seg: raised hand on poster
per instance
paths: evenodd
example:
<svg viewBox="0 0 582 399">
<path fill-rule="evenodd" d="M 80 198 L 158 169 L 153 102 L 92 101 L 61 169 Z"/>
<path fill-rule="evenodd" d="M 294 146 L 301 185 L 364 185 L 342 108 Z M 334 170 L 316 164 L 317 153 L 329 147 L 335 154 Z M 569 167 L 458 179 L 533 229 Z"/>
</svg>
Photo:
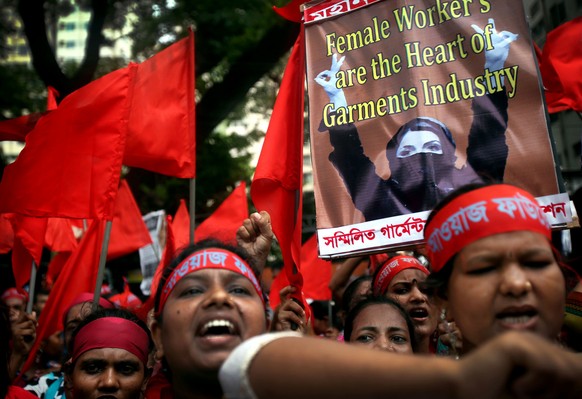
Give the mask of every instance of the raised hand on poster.
<svg viewBox="0 0 582 399">
<path fill-rule="evenodd" d="M 506 31 L 498 32 L 495 27 L 495 23 L 493 18 L 489 18 L 489 24 L 492 25 L 490 36 L 490 43 L 494 49 L 485 50 L 485 68 L 491 72 L 503 69 L 504 65 L 509 53 L 510 44 L 517 39 L 519 35 Z M 472 28 L 478 33 L 484 36 L 485 43 L 489 42 L 487 35 L 479 26 L 472 24 Z"/>
<path fill-rule="evenodd" d="M 338 60 L 337 54 L 333 54 L 332 59 L 332 64 L 329 70 L 325 70 L 321 72 L 314 78 L 315 82 L 322 86 L 325 91 L 328 95 L 331 103 L 334 104 L 334 109 L 336 110 L 340 107 L 347 107 L 347 102 L 342 89 L 337 87 L 337 74 L 345 59 L 345 55 Z"/>
</svg>

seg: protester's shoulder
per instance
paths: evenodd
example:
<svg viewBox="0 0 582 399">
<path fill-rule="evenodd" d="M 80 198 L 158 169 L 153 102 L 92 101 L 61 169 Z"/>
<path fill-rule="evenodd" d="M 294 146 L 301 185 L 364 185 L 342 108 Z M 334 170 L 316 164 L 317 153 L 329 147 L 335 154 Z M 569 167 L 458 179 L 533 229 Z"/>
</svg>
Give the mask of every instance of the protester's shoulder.
<svg viewBox="0 0 582 399">
<path fill-rule="evenodd" d="M 51 386 L 59 381 L 59 383 L 65 380 L 62 372 L 52 372 L 47 374 L 40 376 L 36 382 L 25 386 L 24 389 L 36 395 L 36 397 L 43 398 L 50 386 Z"/>
</svg>

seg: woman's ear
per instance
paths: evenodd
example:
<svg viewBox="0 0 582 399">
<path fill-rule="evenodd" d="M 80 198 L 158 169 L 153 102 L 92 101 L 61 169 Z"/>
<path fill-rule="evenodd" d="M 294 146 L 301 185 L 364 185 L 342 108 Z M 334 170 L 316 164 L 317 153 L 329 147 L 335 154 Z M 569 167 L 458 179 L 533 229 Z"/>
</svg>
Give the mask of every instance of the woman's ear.
<svg viewBox="0 0 582 399">
<path fill-rule="evenodd" d="M 154 341 L 156 358 L 160 360 L 164 357 L 162 338 L 162 327 L 158 320 L 154 319 L 151 323 L 150 327 L 153 341 Z"/>
</svg>

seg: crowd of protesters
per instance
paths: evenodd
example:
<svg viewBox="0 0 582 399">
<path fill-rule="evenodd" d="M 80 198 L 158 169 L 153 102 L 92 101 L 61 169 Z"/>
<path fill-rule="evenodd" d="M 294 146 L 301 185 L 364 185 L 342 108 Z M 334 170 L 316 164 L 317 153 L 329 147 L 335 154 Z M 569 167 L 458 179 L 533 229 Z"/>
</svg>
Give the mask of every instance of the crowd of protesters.
<svg viewBox="0 0 582 399">
<path fill-rule="evenodd" d="M 49 292 L 38 291 L 33 312 L 26 313 L 27 292 L 12 287 L 2 294 L 0 341 L 6 354 L 0 363 L 0 397 L 17 398 L 269 398 L 324 397 L 489 398 L 512 397 L 577 398 L 582 396 L 582 357 L 580 352 L 582 287 L 574 267 L 568 267 L 553 244 L 552 230 L 541 211 L 523 212 L 520 217 L 499 211 L 495 199 L 519 197 L 523 204 L 537 210 L 536 199 L 525 191 L 510 185 L 470 185 L 454 191 L 434 208 L 425 225 L 425 246 L 406 251 L 343 259 L 330 282 L 334 301 L 312 301 L 307 309 L 297 299 L 298 287 L 288 286 L 280 291 L 281 304 L 272 310 L 261 278 L 274 237 L 267 212 L 256 213 L 244 221 L 237 234 L 237 245 L 210 239 L 179 249 L 163 270 L 149 309 L 127 296 L 94 299 L 93 293 L 83 293 L 67 304 L 62 316 L 63 330 L 45 340 L 32 369 L 22 370 L 36 336 L 36 321 Z M 476 204 L 481 205 L 482 216 L 473 215 L 471 228 L 440 242 L 437 235 L 458 212 Z"/>
</svg>

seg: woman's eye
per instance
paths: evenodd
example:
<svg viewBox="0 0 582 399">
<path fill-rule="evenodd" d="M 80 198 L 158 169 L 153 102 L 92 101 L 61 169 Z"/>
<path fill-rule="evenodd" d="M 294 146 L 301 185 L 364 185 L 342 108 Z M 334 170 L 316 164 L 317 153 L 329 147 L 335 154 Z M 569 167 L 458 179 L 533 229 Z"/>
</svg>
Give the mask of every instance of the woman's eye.
<svg viewBox="0 0 582 399">
<path fill-rule="evenodd" d="M 368 343 L 373 341 L 373 337 L 372 336 L 368 334 L 364 334 L 357 337 L 356 340 L 357 342 Z"/>
<path fill-rule="evenodd" d="M 489 264 L 484 264 L 482 265 L 476 266 L 467 271 L 467 274 L 472 275 L 478 276 L 479 275 L 483 275 L 491 272 L 495 270 L 497 266 Z"/>
<path fill-rule="evenodd" d="M 88 374 L 98 374 L 101 370 L 102 369 L 99 365 L 91 363 L 92 364 L 86 364 L 83 366 L 83 370 Z"/>
<path fill-rule="evenodd" d="M 398 288 L 394 290 L 393 293 L 397 295 L 404 295 L 410 292 L 411 291 L 407 288 Z"/>
<path fill-rule="evenodd" d="M 521 262 L 524 266 L 529 268 L 536 269 L 540 269 L 548 266 L 554 263 L 554 259 L 552 258 L 538 258 L 536 259 L 527 259 Z"/>
<path fill-rule="evenodd" d="M 390 337 L 390 340 L 395 343 L 400 344 L 404 344 L 408 342 L 408 340 L 405 336 L 399 335 L 395 335 Z"/>
<path fill-rule="evenodd" d="M 202 288 L 198 287 L 188 287 L 184 289 L 183 289 L 180 294 L 181 297 L 186 296 L 190 296 L 199 295 L 205 292 L 204 291 Z"/>
<path fill-rule="evenodd" d="M 250 293 L 250 292 L 247 288 L 241 287 L 234 287 L 229 291 L 233 294 L 238 295 L 249 295 Z"/>
<path fill-rule="evenodd" d="M 118 371 L 122 374 L 125 375 L 131 375 L 137 372 L 137 368 L 135 366 L 131 365 L 124 365 L 120 367 Z"/>
</svg>

